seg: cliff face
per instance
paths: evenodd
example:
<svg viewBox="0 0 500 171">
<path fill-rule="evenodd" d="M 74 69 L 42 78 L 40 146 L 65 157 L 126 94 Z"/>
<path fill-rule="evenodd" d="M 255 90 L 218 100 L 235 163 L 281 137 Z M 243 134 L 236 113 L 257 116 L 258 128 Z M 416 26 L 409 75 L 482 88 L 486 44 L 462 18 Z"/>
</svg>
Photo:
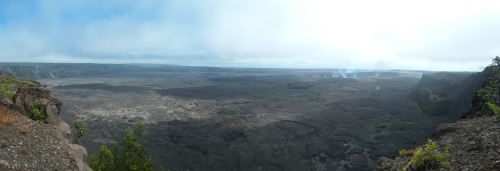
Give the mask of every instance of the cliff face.
<svg viewBox="0 0 500 171">
<path fill-rule="evenodd" d="M 79 145 L 71 143 L 70 138 L 71 131 L 67 123 L 63 122 L 58 116 L 62 103 L 53 96 L 51 92 L 38 82 L 24 80 L 20 80 L 11 76 L 0 75 L 0 86 L 4 92 L 0 96 L 1 101 L 0 106 L 0 117 L 7 118 L 16 118 L 15 121 L 0 124 L 0 170 L 91 170 L 85 163 L 87 152 L 85 148 Z M 28 118 L 30 118 L 32 107 L 29 106 L 37 101 L 41 103 L 39 108 L 44 118 L 38 122 Z M 13 97 L 8 93 L 15 93 Z"/>
<path fill-rule="evenodd" d="M 458 119 L 462 113 L 466 112 L 472 108 L 472 99 L 476 91 L 481 88 L 482 84 L 488 75 L 484 72 L 476 73 L 457 73 L 439 72 L 441 73 L 429 74 L 424 74 L 421 79 L 421 80 L 411 95 L 419 104 L 421 109 L 425 112 L 432 115 L 437 115 L 450 117 L 452 119 Z"/>
<path fill-rule="evenodd" d="M 489 115 L 492 114 L 490 108 L 485 104 L 488 102 L 498 105 L 500 104 L 500 66 L 488 66 L 484 71 L 480 73 L 482 77 L 482 79 L 476 83 L 481 87 L 473 94 L 472 99 L 470 104 L 470 108 L 462 113 L 462 118 L 467 118 L 477 116 Z"/>
<path fill-rule="evenodd" d="M 444 123 L 439 126 L 435 137 L 430 137 L 443 149 L 449 149 L 448 152 L 444 151 L 449 155 L 448 159 L 442 163 L 443 167 L 449 164 L 449 170 L 497 170 L 500 166 L 500 118 L 492 115 L 492 111 L 486 103 L 489 102 L 498 105 L 500 104 L 500 66 L 491 66 L 486 68 L 483 72 L 472 74 L 456 84 L 452 84 L 441 77 L 432 76 L 432 75 L 423 76 L 422 80 L 413 96 L 421 103 L 421 107 L 429 110 L 431 114 L 445 114 L 451 117 L 458 117 L 462 119 L 454 123 Z M 383 157 L 379 159 L 377 170 L 402 170 L 404 167 L 411 168 L 416 166 L 409 161 L 413 156 L 413 149 L 409 149 L 399 157 L 394 159 L 390 159 Z M 450 100 L 446 97 L 455 97 L 455 100 Z"/>
</svg>

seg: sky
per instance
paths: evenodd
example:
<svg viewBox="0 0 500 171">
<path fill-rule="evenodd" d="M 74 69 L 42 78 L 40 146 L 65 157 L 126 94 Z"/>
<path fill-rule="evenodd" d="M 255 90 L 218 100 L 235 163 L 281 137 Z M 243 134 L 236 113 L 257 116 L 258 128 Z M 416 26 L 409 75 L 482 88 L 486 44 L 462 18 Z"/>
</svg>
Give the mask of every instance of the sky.
<svg viewBox="0 0 500 171">
<path fill-rule="evenodd" d="M 0 5 L 0 62 L 99 63 L 155 63 L 201 66 L 243 67 L 378 69 L 395 69 L 453 71 L 479 71 L 491 63 L 491 59 L 500 54 L 500 2 L 481 0 L 468 1 L 452 0 L 429 1 L 425 0 L 414 1 L 402 0 L 259 0 L 140 0 L 1 0 Z"/>
</svg>

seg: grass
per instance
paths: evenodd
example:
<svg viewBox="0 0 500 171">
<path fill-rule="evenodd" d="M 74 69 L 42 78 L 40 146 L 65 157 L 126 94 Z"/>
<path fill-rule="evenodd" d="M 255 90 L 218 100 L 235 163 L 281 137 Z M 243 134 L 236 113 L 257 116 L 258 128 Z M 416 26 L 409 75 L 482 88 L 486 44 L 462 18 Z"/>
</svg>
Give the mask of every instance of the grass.
<svg viewBox="0 0 500 171">
<path fill-rule="evenodd" d="M 15 95 L 15 93 L 16 92 L 12 91 L 18 87 L 28 86 L 33 84 L 33 82 L 31 80 L 21 79 L 13 75 L 0 75 L 0 94 L 2 94 L 12 100 Z"/>
<path fill-rule="evenodd" d="M 11 125 L 18 122 L 23 119 L 22 115 L 13 112 L 13 111 L 6 109 L 2 107 L 0 107 L 0 124 L 5 125 Z"/>
<path fill-rule="evenodd" d="M 14 88 L 17 87 L 33 85 L 34 83 L 30 80 L 19 78 L 13 75 L 0 75 L 0 85 L 2 85 L 4 87 Z"/>
<path fill-rule="evenodd" d="M 12 100 L 14 98 L 15 94 L 14 92 L 9 90 L 2 87 L 0 87 L 0 94 L 2 94 L 6 96 L 7 97 Z"/>
</svg>

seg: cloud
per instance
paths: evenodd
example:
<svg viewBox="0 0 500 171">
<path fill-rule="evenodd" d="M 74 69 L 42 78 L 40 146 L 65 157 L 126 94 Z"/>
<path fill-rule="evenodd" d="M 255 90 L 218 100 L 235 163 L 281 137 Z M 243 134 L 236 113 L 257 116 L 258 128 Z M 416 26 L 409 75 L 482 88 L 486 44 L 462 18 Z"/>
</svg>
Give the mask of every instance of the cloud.
<svg viewBox="0 0 500 171">
<path fill-rule="evenodd" d="M 497 32 L 500 28 L 500 21 L 494 20 L 500 16 L 500 5 L 493 1 L 476 1 L 472 2 L 452 1 L 417 1 L 413 2 L 390 0 L 377 1 L 277 0 L 214 0 L 158 1 L 154 0 L 134 1 L 130 0 L 116 1 L 109 0 L 65 1 L 48 0 L 26 2 L 6 1 L 0 2 L 0 58 L 4 61 L 62 62 L 143 63 L 166 63 L 190 65 L 239 66 L 252 67 L 345 68 L 394 69 L 461 70 L 478 70 L 489 63 L 491 58 L 500 52 Z"/>
</svg>

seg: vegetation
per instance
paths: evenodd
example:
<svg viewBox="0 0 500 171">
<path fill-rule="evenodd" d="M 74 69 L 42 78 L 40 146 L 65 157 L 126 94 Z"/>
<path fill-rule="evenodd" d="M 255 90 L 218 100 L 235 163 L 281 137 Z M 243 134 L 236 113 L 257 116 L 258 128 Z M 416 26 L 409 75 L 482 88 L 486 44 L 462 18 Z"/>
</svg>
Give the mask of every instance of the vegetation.
<svg viewBox="0 0 500 171">
<path fill-rule="evenodd" d="M 490 74 L 492 74 L 488 76 L 488 80 L 486 82 L 485 86 L 480 89 L 476 92 L 476 96 L 480 98 L 482 100 L 481 101 L 486 105 L 482 106 L 481 111 L 485 112 L 500 118 L 500 108 L 494 103 L 492 102 L 498 102 L 498 98 L 500 95 L 500 57 L 496 55 L 496 57 L 492 59 L 492 63 L 490 66 Z"/>
<path fill-rule="evenodd" d="M 21 79 L 17 77 L 14 75 L 0 75 L 0 82 L 3 86 L 7 87 L 24 86 L 33 84 L 34 83 L 30 80 L 25 79 Z"/>
<path fill-rule="evenodd" d="M 14 98 L 15 94 L 13 91 L 6 89 L 2 87 L 0 87 L 0 94 L 2 94 L 12 100 Z"/>
<path fill-rule="evenodd" d="M 151 157 L 148 153 L 145 148 L 145 141 L 142 134 L 143 124 L 142 122 L 139 122 L 134 132 L 128 129 L 124 132 L 123 147 L 122 149 L 118 144 L 114 144 L 112 152 L 106 145 L 102 145 L 99 154 L 91 154 L 89 164 L 92 169 L 96 171 L 112 171 L 116 170 L 127 171 L 151 171 L 155 170 L 155 165 Z"/>
<path fill-rule="evenodd" d="M 491 65 L 496 66 L 500 66 L 500 56 L 495 56 L 497 57 L 493 58 L 493 64 Z"/>
<path fill-rule="evenodd" d="M 88 130 L 88 126 L 86 122 L 84 121 L 74 120 L 73 123 L 74 126 L 77 131 L 77 137 L 76 142 L 79 143 L 81 138 L 87 134 Z"/>
<path fill-rule="evenodd" d="M 450 168 L 449 163 L 447 160 L 449 156 L 448 149 L 449 151 L 448 147 L 445 146 L 443 150 L 439 149 L 439 147 L 437 143 L 429 139 L 426 144 L 425 143 L 424 148 L 420 147 L 417 148 L 413 151 L 412 156 L 409 163 L 403 169 L 404 171 L 425 170 L 430 170 L 444 168 Z M 444 151 L 445 152 L 440 152 L 440 151 Z"/>
<path fill-rule="evenodd" d="M 493 113 L 493 115 L 497 117 L 498 118 L 500 118 L 500 107 L 499 107 L 493 103 L 489 102 L 485 103 L 487 104 Z"/>
<path fill-rule="evenodd" d="M 22 119 L 22 115 L 14 113 L 11 111 L 2 107 L 0 107 L 0 124 L 9 125 L 11 125 L 15 123 L 20 121 Z"/>
<path fill-rule="evenodd" d="M 41 107 L 42 107 L 42 103 L 41 99 L 36 99 L 30 103 L 29 106 L 30 115 L 30 119 L 41 122 L 44 121 L 44 116 L 43 111 Z"/>
<path fill-rule="evenodd" d="M 405 156 L 407 154 L 406 151 L 407 150 L 401 149 L 399 152 L 400 157 L 401 156 Z"/>
<path fill-rule="evenodd" d="M 484 99 L 490 99 L 495 97 L 495 92 L 497 91 L 496 88 L 495 88 L 488 86 L 486 87 L 484 87 L 480 89 L 476 92 L 477 96 Z"/>
<path fill-rule="evenodd" d="M 2 94 L 12 100 L 14 98 L 15 94 L 16 93 L 12 90 L 16 88 L 16 87 L 29 85 L 33 84 L 30 80 L 20 79 L 13 75 L 2 75 L 4 74 L 0 75 L 0 83 L 1 87 L 0 88 L 0 94 Z"/>
</svg>

